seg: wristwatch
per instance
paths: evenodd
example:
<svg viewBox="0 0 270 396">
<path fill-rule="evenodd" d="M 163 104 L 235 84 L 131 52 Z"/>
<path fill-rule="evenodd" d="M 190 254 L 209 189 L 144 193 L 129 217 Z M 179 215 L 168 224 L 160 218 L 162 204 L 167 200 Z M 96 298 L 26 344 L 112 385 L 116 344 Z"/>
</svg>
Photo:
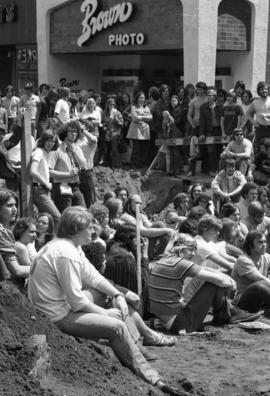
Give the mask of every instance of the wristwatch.
<svg viewBox="0 0 270 396">
<path fill-rule="evenodd" d="M 119 296 L 124 297 L 124 294 L 121 292 L 117 292 L 119 293 L 115 294 L 113 298 L 115 299 L 119 297 Z"/>
</svg>

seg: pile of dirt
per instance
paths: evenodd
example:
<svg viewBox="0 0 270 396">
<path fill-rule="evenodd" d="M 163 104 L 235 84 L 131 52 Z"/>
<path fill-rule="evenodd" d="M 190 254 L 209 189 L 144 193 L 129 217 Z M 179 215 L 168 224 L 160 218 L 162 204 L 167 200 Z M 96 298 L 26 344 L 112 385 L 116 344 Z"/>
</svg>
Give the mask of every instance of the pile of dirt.
<svg viewBox="0 0 270 396">
<path fill-rule="evenodd" d="M 115 357 L 109 347 L 105 347 L 93 342 L 64 335 L 41 314 L 35 310 L 24 295 L 10 282 L 1 282 L 0 287 L 0 396 L 41 396 L 54 396 L 119 395 L 161 395 L 146 383 L 133 375 L 130 371 L 122 366 Z M 23 352 L 24 341 L 34 334 L 45 334 L 50 349 L 51 361 L 51 366 L 46 376 L 37 381 L 32 379 L 29 374 L 32 368 L 33 360 L 32 353 Z"/>
</svg>

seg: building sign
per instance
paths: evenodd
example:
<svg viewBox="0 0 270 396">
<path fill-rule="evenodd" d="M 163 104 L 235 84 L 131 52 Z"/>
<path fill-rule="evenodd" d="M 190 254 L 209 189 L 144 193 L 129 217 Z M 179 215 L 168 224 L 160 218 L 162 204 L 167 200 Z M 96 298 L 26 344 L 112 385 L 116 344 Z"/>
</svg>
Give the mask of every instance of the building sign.
<svg viewBox="0 0 270 396">
<path fill-rule="evenodd" d="M 20 70 L 37 70 L 37 65 L 38 61 L 37 50 L 36 46 L 17 46 L 17 51 L 16 49 L 17 57 L 17 69 Z"/>
<path fill-rule="evenodd" d="M 79 37 L 77 42 L 80 47 L 84 45 L 87 41 L 97 33 L 110 27 L 116 24 L 120 24 L 128 21 L 132 14 L 133 10 L 132 3 L 128 2 L 123 2 L 115 5 L 108 10 L 96 13 L 98 6 L 98 0 L 84 0 L 81 6 L 81 12 L 86 14 L 82 22 L 83 29 L 82 31 L 82 35 Z"/>
<path fill-rule="evenodd" d="M 110 34 L 108 38 L 108 42 L 109 46 L 118 46 L 137 45 L 142 45 L 145 41 L 145 35 L 142 33 L 126 33 L 124 34 Z"/>
<path fill-rule="evenodd" d="M 6 3 L 0 4 L 0 23 L 3 23 L 8 22 L 6 23 L 14 22 L 16 19 L 16 7 L 14 3 L 13 2 L 9 2 L 11 3 L 5 4 Z"/>
</svg>

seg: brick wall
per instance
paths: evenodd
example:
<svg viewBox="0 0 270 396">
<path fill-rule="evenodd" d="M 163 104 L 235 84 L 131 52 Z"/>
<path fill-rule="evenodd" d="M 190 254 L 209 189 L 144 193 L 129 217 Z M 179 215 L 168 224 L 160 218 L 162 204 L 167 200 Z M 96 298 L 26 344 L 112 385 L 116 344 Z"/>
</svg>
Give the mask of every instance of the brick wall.
<svg viewBox="0 0 270 396">
<path fill-rule="evenodd" d="M 244 50 L 246 51 L 250 49 L 251 25 L 251 15 L 252 13 L 251 8 L 247 1 L 243 0 L 223 0 L 220 4 L 218 12 L 218 24 L 217 45 L 217 49 L 222 50 Z"/>
<path fill-rule="evenodd" d="M 105 52 L 137 51 L 162 50 L 178 50 L 183 48 L 183 33 L 182 6 L 180 0 L 172 0 L 164 2 L 164 0 L 126 0 L 132 2 L 134 11 L 132 17 L 127 21 L 121 24 L 114 25 L 102 31 L 91 37 L 84 47 L 79 47 L 76 42 L 82 31 L 82 21 L 85 15 L 80 12 L 81 0 L 77 0 L 66 4 L 52 12 L 50 24 L 50 49 L 52 53 Z M 139 33 L 140 32 L 145 35 L 145 42 L 141 45 L 109 46 L 108 41 L 109 34 Z M 121 0 L 98 0 L 99 10 L 105 11 L 122 2 Z"/>
<path fill-rule="evenodd" d="M 267 83 L 270 83 L 270 6 L 269 8 L 269 16 L 268 31 L 268 35 L 267 52 L 266 69 L 266 79 Z"/>
</svg>

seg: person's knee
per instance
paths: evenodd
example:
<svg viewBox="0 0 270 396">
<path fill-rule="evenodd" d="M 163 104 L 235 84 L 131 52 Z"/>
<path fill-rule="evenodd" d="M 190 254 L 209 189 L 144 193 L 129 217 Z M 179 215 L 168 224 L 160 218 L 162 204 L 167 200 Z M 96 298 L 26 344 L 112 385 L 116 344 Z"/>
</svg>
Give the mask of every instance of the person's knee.
<svg viewBox="0 0 270 396">
<path fill-rule="evenodd" d="M 125 336 L 125 335 L 128 331 L 126 326 L 124 322 L 121 320 L 112 318 L 111 323 L 112 334 L 112 338 L 111 341 L 116 338 L 118 338 L 122 340 Z"/>
</svg>

